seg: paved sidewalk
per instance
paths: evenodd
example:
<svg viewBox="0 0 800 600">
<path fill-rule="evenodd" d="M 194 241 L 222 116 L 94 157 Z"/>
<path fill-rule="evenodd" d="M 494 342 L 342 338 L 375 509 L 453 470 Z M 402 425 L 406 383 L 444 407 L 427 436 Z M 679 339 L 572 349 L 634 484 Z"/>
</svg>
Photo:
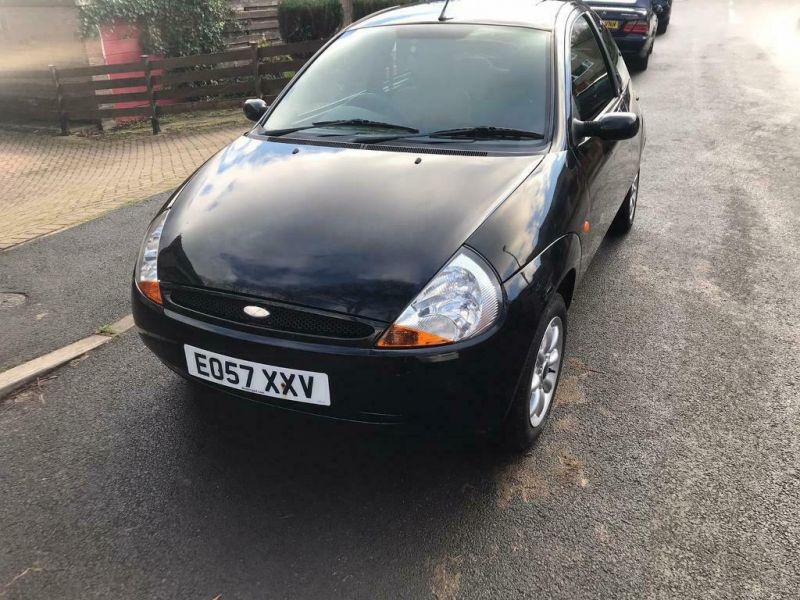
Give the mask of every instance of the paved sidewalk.
<svg viewBox="0 0 800 600">
<path fill-rule="evenodd" d="M 0 250 L 86 221 L 123 205 L 139 201 L 175 187 L 215 152 L 248 129 L 247 121 L 240 124 L 163 134 L 159 136 L 137 135 L 113 135 L 101 138 L 62 137 L 45 134 L 0 130 Z"/>
</svg>

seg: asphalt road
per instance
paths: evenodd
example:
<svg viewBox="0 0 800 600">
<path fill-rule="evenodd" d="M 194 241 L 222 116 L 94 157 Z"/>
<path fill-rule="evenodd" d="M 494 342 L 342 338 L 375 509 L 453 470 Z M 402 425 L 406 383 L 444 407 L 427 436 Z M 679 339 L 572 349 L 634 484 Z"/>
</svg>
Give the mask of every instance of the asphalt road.
<svg viewBox="0 0 800 600">
<path fill-rule="evenodd" d="M 147 201 L 120 209 L 103 218 L 80 225 L 56 235 L 45 237 L 0 253 L 0 292 L 22 294 L 26 297 L 23 305 L 13 309 L 0 310 L 0 372 L 82 338 L 130 313 L 130 278 L 145 228 L 169 194 L 161 194 Z"/>
<path fill-rule="evenodd" d="M 0 597 L 11 598 L 474 598 L 796 598 L 800 583 L 800 204 L 798 197 L 800 98 L 800 8 L 788 0 L 676 0 L 672 26 L 658 41 L 649 71 L 635 77 L 648 123 L 649 143 L 643 165 L 638 222 L 627 239 L 604 244 L 571 308 L 568 360 L 549 429 L 528 457 L 506 458 L 479 442 L 387 436 L 349 427 L 290 419 L 255 406 L 198 397 L 152 357 L 130 333 L 0 406 Z M 59 247 L 59 235 L 38 242 Z"/>
</svg>

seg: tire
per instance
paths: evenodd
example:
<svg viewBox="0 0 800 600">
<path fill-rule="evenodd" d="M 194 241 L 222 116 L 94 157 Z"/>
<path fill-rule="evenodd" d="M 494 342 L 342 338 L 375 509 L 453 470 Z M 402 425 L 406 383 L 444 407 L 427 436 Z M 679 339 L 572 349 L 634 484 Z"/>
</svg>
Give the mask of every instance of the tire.
<svg viewBox="0 0 800 600">
<path fill-rule="evenodd" d="M 547 424 L 547 419 L 552 409 L 564 361 L 564 351 L 567 332 L 567 312 L 565 303 L 561 295 L 556 293 L 543 312 L 534 335 L 515 393 L 511 406 L 504 422 L 497 435 L 498 440 L 505 448 L 515 452 L 523 452 L 531 448 Z M 532 409 L 535 375 L 541 383 L 537 403 L 539 410 L 536 414 Z M 546 362 L 542 357 L 550 357 L 550 362 L 546 365 L 547 373 L 542 379 L 540 373 Z M 552 338 L 554 323 L 559 328 L 557 339 Z M 553 350 L 558 352 L 557 361 L 553 362 Z M 545 334 L 551 336 L 546 341 Z"/>
<path fill-rule="evenodd" d="M 610 227 L 610 232 L 615 235 L 620 236 L 629 232 L 633 226 L 635 219 L 638 201 L 639 183 L 639 172 L 636 177 L 617 213 Z"/>
<path fill-rule="evenodd" d="M 635 57 L 632 61 L 632 66 L 635 71 L 646 71 L 649 65 L 650 52 L 643 57 L 639 56 Z"/>
<path fill-rule="evenodd" d="M 670 19 L 668 16 L 667 18 L 658 20 L 657 31 L 658 34 L 662 34 L 666 33 L 667 30 L 669 25 Z"/>
</svg>

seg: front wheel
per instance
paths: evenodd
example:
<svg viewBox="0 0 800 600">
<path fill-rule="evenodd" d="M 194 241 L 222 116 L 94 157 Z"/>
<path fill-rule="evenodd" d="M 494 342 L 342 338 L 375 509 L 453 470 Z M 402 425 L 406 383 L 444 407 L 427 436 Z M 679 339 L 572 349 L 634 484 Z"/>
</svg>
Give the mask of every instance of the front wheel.
<svg viewBox="0 0 800 600">
<path fill-rule="evenodd" d="M 544 310 L 536 330 L 515 394 L 511 407 L 500 432 L 501 442 L 507 447 L 516 451 L 524 451 L 530 448 L 542 432 L 553 403 L 561 373 L 567 330 L 567 315 L 565 302 L 559 294 L 555 294 Z"/>
<path fill-rule="evenodd" d="M 616 216 L 610 227 L 611 232 L 616 235 L 624 235 L 630 231 L 634 223 L 638 201 L 639 181 L 639 174 L 637 173 L 633 183 L 625 199 L 620 207 Z"/>
</svg>

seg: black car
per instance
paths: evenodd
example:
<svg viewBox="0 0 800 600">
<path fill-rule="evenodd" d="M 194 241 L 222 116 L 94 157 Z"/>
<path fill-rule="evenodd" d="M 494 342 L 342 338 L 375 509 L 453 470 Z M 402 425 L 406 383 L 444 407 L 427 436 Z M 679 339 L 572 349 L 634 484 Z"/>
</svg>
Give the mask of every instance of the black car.
<svg viewBox="0 0 800 600">
<path fill-rule="evenodd" d="M 135 269 L 132 295 L 134 318 L 145 343 L 165 364 L 183 376 L 225 392 L 282 408 L 345 420 L 414 428 L 445 427 L 497 433 L 506 441 L 523 448 L 538 437 L 550 409 L 563 363 L 569 306 L 577 286 L 608 230 L 625 234 L 634 222 L 644 133 L 640 112 L 621 58 L 594 14 L 579 3 L 548 0 L 528 3 L 437 2 L 389 10 L 361 21 L 340 33 L 309 61 L 268 110 L 262 100 L 248 100 L 245 111 L 258 125 L 208 161 L 175 192 L 150 225 Z"/>
<path fill-rule="evenodd" d="M 672 5 L 672 0 L 654 0 L 653 5 L 657 16 L 658 22 L 657 30 L 660 35 L 666 32 L 670 22 Z"/>
<path fill-rule="evenodd" d="M 644 70 L 648 69 L 649 59 L 653 51 L 659 22 L 656 12 L 654 0 L 585 0 L 586 4 L 590 6 L 601 18 L 605 26 L 610 32 L 623 55 L 633 69 Z"/>
</svg>

